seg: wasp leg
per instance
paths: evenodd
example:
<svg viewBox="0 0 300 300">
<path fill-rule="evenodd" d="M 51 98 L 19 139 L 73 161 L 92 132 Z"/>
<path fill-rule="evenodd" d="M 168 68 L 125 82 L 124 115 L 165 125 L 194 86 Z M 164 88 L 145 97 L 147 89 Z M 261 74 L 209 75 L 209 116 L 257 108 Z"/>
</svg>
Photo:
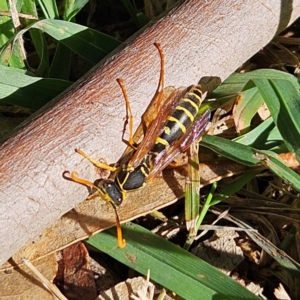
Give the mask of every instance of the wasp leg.
<svg viewBox="0 0 300 300">
<path fill-rule="evenodd" d="M 78 176 L 77 172 L 71 172 L 70 174 L 70 178 L 75 182 L 82 184 L 86 186 L 90 186 L 96 189 L 99 193 L 101 198 L 110 204 L 114 210 L 116 219 L 117 239 L 118 244 L 119 248 L 123 248 L 126 246 L 126 242 L 124 238 L 123 240 L 122 229 L 120 224 L 120 220 L 118 214 L 117 209 L 115 205 L 107 196 L 107 194 L 106 194 L 94 184 L 93 183 L 89 181 L 78 177 L 77 174 Z"/>
<path fill-rule="evenodd" d="M 126 88 L 124 81 L 124 80 L 119 78 L 117 81 L 120 86 L 122 90 L 123 95 L 125 100 L 126 108 L 126 117 L 128 121 L 129 125 L 129 138 L 128 142 L 130 146 L 134 149 L 136 149 L 136 148 L 133 137 L 133 116 Z"/>
<path fill-rule="evenodd" d="M 120 248 L 124 248 L 126 245 L 126 241 L 127 240 L 123 239 L 122 230 L 120 223 L 119 217 L 117 211 L 116 207 L 113 205 L 111 206 L 113 206 L 116 218 L 116 223 L 117 235 L 118 247 Z"/>
<path fill-rule="evenodd" d="M 115 167 L 113 167 L 95 160 L 89 156 L 81 150 L 79 149 L 75 149 L 75 153 L 76 152 L 81 155 L 88 160 L 97 167 L 103 169 L 108 170 L 114 172 L 112 171 L 116 171 L 117 168 Z"/>
</svg>

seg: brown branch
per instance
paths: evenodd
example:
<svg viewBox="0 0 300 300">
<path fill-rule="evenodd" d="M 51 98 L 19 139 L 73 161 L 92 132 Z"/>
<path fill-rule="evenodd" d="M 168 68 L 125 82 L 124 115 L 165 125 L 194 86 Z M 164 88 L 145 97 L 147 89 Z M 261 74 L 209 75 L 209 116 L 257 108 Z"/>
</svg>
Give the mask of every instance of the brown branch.
<svg viewBox="0 0 300 300">
<path fill-rule="evenodd" d="M 51 103 L 48 107 L 7 140 L 1 147 L 2 160 L 0 168 L 1 179 L 0 250 L 1 255 L 0 263 L 5 262 L 9 257 L 53 222 L 87 197 L 87 188 L 63 179 L 62 174 L 65 170 L 77 170 L 81 176 L 93 181 L 97 176 L 93 167 L 74 152 L 74 148 L 79 148 L 96 158 L 104 157 L 109 163 L 117 161 L 125 147 L 121 140 L 125 111 L 123 97 L 115 78 L 123 78 L 126 83 L 137 126 L 140 116 L 146 108 L 156 89 L 159 75 L 159 57 L 153 45 L 154 42 L 161 42 L 166 58 L 166 85 L 185 86 L 195 83 L 203 76 L 218 76 L 224 79 L 252 55 L 269 42 L 276 33 L 282 30 L 299 16 L 300 0 L 290 1 L 260 1 L 246 0 L 210 1 L 190 0 L 172 10 L 168 15 L 150 26 L 101 63 L 90 73 Z M 153 209 L 160 205 L 154 202 Z"/>
</svg>

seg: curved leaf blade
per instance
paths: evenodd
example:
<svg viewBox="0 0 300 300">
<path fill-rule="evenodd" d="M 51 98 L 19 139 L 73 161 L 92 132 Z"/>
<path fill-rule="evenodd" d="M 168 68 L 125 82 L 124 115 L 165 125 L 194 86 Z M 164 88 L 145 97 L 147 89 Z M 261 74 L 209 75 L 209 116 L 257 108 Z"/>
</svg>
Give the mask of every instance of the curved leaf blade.
<svg viewBox="0 0 300 300">
<path fill-rule="evenodd" d="M 114 228 L 107 230 L 89 238 L 87 243 L 106 253 L 130 267 L 143 274 L 147 274 L 149 268 L 151 279 L 177 294 L 185 299 L 237 299 L 259 299 L 245 288 L 204 261 L 166 240 L 135 224 L 130 223 L 121 227 L 127 240 L 127 244 L 125 248 L 121 249 L 117 247 Z"/>
<path fill-rule="evenodd" d="M 286 80 L 278 79 L 266 80 L 268 79 L 254 80 L 253 81 L 258 88 L 266 103 L 271 113 L 273 119 L 288 149 L 296 154 L 298 161 L 300 161 L 300 139 L 298 138 L 300 134 L 300 96 L 298 91 L 292 83 Z"/>
<path fill-rule="evenodd" d="M 87 27 L 70 22 L 59 20 L 44 19 L 36 22 L 29 27 L 19 32 L 16 38 L 20 35 L 24 33 L 31 28 L 36 28 L 48 34 L 58 41 L 66 46 L 79 55 L 92 62 L 95 63 L 99 62 L 102 58 L 113 50 L 120 45 L 119 41 L 107 35 Z"/>
</svg>

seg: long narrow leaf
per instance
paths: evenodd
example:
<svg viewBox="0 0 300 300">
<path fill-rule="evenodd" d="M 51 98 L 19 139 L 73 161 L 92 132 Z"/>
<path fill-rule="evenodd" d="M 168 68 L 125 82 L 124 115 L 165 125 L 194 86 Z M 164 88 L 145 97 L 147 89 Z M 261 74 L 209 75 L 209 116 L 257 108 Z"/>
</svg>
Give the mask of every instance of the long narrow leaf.
<svg viewBox="0 0 300 300">
<path fill-rule="evenodd" d="M 286 166 L 282 160 L 274 153 L 271 151 L 258 151 L 262 156 L 262 163 L 280 177 L 288 181 L 299 191 L 300 191 L 300 176 L 294 171 Z"/>
<path fill-rule="evenodd" d="M 259 149 L 267 150 L 277 146 L 283 143 L 283 139 L 274 123 L 272 118 L 269 118 L 263 122 L 251 131 L 241 136 L 234 139 L 234 141 L 240 143 L 244 145 L 246 145 Z"/>
<path fill-rule="evenodd" d="M 251 80 L 259 79 L 280 79 L 289 81 L 294 87 L 299 89 L 299 80 L 294 76 L 285 72 L 269 69 L 261 69 L 250 72 L 241 74 L 239 73 L 235 73 L 231 75 L 211 94 L 209 98 L 213 98 L 224 97 L 224 95 L 232 95 L 240 93 L 244 88 L 247 83 Z"/>
<path fill-rule="evenodd" d="M 0 65 L 0 103 L 5 103 L 13 105 L 16 105 L 34 110 L 36 110 L 40 108 L 72 84 L 71 82 L 55 79 L 45 79 L 38 77 L 29 76 L 24 74 L 24 71 L 3 66 Z"/>
<path fill-rule="evenodd" d="M 84 26 L 73 23 L 60 20 L 56 20 L 44 19 L 46 20 L 41 20 L 33 24 L 29 27 L 25 29 L 20 31 L 16 37 L 23 34 L 31 28 L 36 28 L 41 30 L 47 33 L 55 39 L 63 44 L 79 55 L 94 63 L 99 62 L 102 58 L 113 50 L 120 45 L 120 42 L 113 38 L 105 34 L 101 33 L 97 31 Z"/>
<path fill-rule="evenodd" d="M 147 270 L 150 269 L 151 279 L 177 294 L 185 299 L 195 300 L 202 299 L 258 299 L 257 297 L 240 285 L 207 263 L 188 252 L 167 241 L 145 229 L 135 224 L 131 224 L 122 226 L 127 243 L 126 247 L 122 249 L 116 247 L 115 229 L 111 229 L 91 237 L 88 239 L 87 243 L 106 253 L 132 268 L 143 274 L 147 274 Z"/>
<path fill-rule="evenodd" d="M 300 139 L 298 138 L 300 134 L 300 95 L 296 87 L 290 82 L 286 80 L 276 79 L 270 80 L 264 79 L 266 80 L 252 80 L 258 88 L 264 99 L 271 113 L 273 120 L 282 136 L 285 143 L 288 149 L 296 154 L 298 161 L 300 161 Z"/>
<path fill-rule="evenodd" d="M 201 142 L 201 145 L 209 148 L 219 154 L 237 162 L 247 166 L 254 166 L 261 163 L 260 160 L 255 157 L 255 153 L 254 149 L 248 146 L 237 143 L 233 141 L 227 140 L 226 139 L 214 136 L 210 136 L 206 135 L 208 136 L 204 136 Z"/>
</svg>

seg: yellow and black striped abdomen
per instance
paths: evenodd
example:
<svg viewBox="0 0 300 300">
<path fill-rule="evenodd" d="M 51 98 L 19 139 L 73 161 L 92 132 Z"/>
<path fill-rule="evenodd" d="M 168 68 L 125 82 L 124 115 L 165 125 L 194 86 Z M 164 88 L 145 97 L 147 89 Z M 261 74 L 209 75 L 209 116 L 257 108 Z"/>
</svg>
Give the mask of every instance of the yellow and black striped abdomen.
<svg viewBox="0 0 300 300">
<path fill-rule="evenodd" d="M 186 92 L 186 93 L 180 100 L 173 111 L 172 115 L 170 115 L 161 135 L 157 138 L 154 146 L 151 151 L 158 153 L 162 151 L 169 145 L 182 136 L 192 124 L 196 115 L 197 115 L 199 109 L 202 101 L 202 92 L 199 86 L 194 86 Z"/>
</svg>

